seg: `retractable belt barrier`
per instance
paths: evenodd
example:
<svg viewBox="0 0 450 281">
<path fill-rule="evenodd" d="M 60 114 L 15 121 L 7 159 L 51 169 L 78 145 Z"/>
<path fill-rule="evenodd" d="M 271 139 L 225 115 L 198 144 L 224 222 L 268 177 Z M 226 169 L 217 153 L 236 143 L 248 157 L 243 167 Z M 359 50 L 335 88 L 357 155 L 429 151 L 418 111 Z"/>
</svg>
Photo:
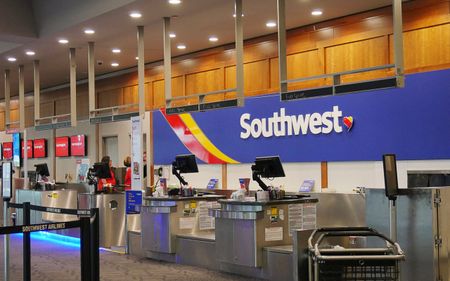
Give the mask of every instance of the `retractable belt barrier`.
<svg viewBox="0 0 450 281">
<path fill-rule="evenodd" d="M 18 203 L 3 202 L 7 204 L 7 208 L 23 209 L 23 225 L 15 226 L 8 226 L 0 227 L 0 235 L 5 235 L 17 233 L 23 233 L 23 281 L 31 281 L 31 246 L 30 233 L 40 231 L 50 231 L 74 228 L 80 228 L 80 247 L 81 281 L 100 281 L 99 268 L 99 212 L 97 208 L 93 209 L 71 209 L 47 207 L 32 205 L 28 202 L 18 204 Z M 30 210 L 60 214 L 75 215 L 79 217 L 79 220 L 63 222 L 35 224 L 30 223 Z M 8 267 L 3 270 L 7 271 Z"/>
</svg>

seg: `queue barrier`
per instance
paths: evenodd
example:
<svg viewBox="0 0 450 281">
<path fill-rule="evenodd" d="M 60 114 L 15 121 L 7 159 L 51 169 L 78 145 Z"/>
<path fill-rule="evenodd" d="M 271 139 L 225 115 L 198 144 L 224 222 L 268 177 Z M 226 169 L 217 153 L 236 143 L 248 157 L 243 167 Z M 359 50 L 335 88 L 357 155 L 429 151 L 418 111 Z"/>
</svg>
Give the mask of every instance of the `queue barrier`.
<svg viewBox="0 0 450 281">
<path fill-rule="evenodd" d="M 28 202 L 20 203 L 15 203 L 5 202 L 8 208 L 23 209 L 23 225 L 15 226 L 17 225 L 0 227 L 0 235 L 6 235 L 18 233 L 23 233 L 23 281 L 31 281 L 31 241 L 30 236 L 31 232 L 44 231 L 50 231 L 74 228 L 80 228 L 80 249 L 81 281 L 100 281 L 99 262 L 99 212 L 98 208 L 88 209 L 71 209 L 47 207 L 32 205 Z M 76 215 L 80 218 L 74 221 L 34 224 L 30 224 L 30 210 L 43 212 L 72 215 Z M 7 271 L 8 267 L 3 270 Z"/>
</svg>

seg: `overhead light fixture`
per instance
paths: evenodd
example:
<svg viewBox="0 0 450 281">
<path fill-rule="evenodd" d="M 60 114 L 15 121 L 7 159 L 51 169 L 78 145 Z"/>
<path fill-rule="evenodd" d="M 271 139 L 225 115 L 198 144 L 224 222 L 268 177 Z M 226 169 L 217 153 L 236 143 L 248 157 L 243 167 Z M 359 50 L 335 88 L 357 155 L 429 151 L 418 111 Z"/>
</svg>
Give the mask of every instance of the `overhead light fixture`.
<svg viewBox="0 0 450 281">
<path fill-rule="evenodd" d="M 137 56 L 134 58 L 137 60 L 139 60 L 139 57 Z"/>
<path fill-rule="evenodd" d="M 170 33 L 169 34 L 170 39 L 171 38 L 175 38 L 176 36 L 176 34 L 172 32 Z"/>
<path fill-rule="evenodd" d="M 93 34 L 96 32 L 92 29 L 85 29 L 84 32 L 86 34 L 91 35 L 89 34 Z"/>
<path fill-rule="evenodd" d="M 6 59 L 10 62 L 15 62 L 17 59 L 14 57 L 9 57 Z"/>
<path fill-rule="evenodd" d="M 272 28 L 277 26 L 276 22 L 274 21 L 269 21 L 266 23 L 266 27 Z"/>
<path fill-rule="evenodd" d="M 25 54 L 29 56 L 34 56 L 35 54 L 35 52 L 30 50 L 28 51 L 26 51 Z"/>
<path fill-rule="evenodd" d="M 111 65 L 113 67 L 118 67 L 119 65 L 120 64 L 116 62 L 112 62 Z"/>
<path fill-rule="evenodd" d="M 216 36 L 210 36 L 209 39 L 210 42 L 217 42 L 218 41 L 218 37 Z"/>
<path fill-rule="evenodd" d="M 143 15 L 139 12 L 135 11 L 134 12 L 130 12 L 129 16 L 132 18 L 141 18 L 142 16 Z"/>
<path fill-rule="evenodd" d="M 235 12 L 233 15 L 234 19 L 236 16 Z M 244 14 L 241 14 L 242 17 L 244 17 Z"/>
<path fill-rule="evenodd" d="M 121 50 L 118 48 L 114 48 L 113 47 L 112 52 L 118 54 L 116 53 L 121 53 Z"/>
<path fill-rule="evenodd" d="M 323 14 L 323 11 L 319 9 L 314 9 L 311 13 L 311 15 L 315 16 L 319 16 Z"/>
<path fill-rule="evenodd" d="M 180 45 L 177 45 L 177 49 L 182 50 L 186 49 L 186 45 L 182 44 L 178 44 Z"/>
<path fill-rule="evenodd" d="M 57 41 L 61 44 L 67 44 L 70 42 L 66 39 L 62 38 Z"/>
<path fill-rule="evenodd" d="M 181 0 L 168 0 L 168 3 L 173 5 L 177 5 L 181 3 Z"/>
</svg>

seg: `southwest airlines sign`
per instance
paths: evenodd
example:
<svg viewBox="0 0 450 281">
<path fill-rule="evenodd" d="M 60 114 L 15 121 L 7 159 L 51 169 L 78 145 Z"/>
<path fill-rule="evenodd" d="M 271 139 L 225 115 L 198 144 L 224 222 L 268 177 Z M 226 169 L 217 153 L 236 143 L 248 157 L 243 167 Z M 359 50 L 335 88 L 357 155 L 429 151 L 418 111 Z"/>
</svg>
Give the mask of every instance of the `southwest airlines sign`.
<svg viewBox="0 0 450 281">
<path fill-rule="evenodd" d="M 215 164 L 228 163 L 252 163 L 257 156 L 280 155 L 283 162 L 354 161 L 367 161 L 380 160 L 383 153 L 396 153 L 399 160 L 442 159 L 450 159 L 450 113 L 447 108 L 450 103 L 450 69 L 407 76 L 406 88 L 379 90 L 361 93 L 284 102 L 280 101 L 279 95 L 270 95 L 246 99 L 245 107 L 174 115 L 166 115 L 164 109 L 154 114 L 154 153 L 155 164 L 170 164 L 177 154 L 194 153 L 202 162 Z"/>
<path fill-rule="evenodd" d="M 274 112 L 271 118 L 257 118 L 251 119 L 251 113 L 246 113 L 242 114 L 240 120 L 240 125 L 243 130 L 240 134 L 240 139 L 246 139 L 250 137 L 255 138 L 263 137 L 267 138 L 275 136 L 276 137 L 294 136 L 305 135 L 309 133 L 316 135 L 319 134 L 328 134 L 334 131 L 336 133 L 342 133 L 343 129 L 340 123 L 340 117 L 342 117 L 342 112 L 339 108 L 339 106 L 333 106 L 332 111 L 326 111 L 322 113 L 318 113 L 293 115 L 286 115 L 286 108 L 281 108 L 278 112 Z M 351 128 L 353 121 L 353 117 L 345 117 L 345 120 L 351 120 L 348 126 L 349 130 Z"/>
</svg>

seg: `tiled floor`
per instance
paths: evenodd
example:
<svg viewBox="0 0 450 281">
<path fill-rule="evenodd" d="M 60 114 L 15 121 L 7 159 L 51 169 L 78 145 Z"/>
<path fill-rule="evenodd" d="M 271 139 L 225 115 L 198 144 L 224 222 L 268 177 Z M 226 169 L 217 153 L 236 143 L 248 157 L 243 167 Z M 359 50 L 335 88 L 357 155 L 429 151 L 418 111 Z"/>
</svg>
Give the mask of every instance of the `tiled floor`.
<svg viewBox="0 0 450 281">
<path fill-rule="evenodd" d="M 255 280 L 234 275 L 226 274 L 195 267 L 159 262 L 147 259 L 141 259 L 130 256 L 105 251 L 101 251 L 100 256 L 100 269 L 102 281 L 137 281 L 143 280 L 160 281 L 218 281 L 233 280 L 246 281 Z M 54 244 L 44 241 L 32 239 L 32 281 L 80 281 L 80 259 L 79 248 L 72 246 L 62 246 L 58 244 Z M 22 239 L 18 236 L 12 236 L 11 242 L 10 281 L 22 281 Z M 0 266 L 1 272 L 0 280 L 3 280 L 3 236 L 0 236 L 0 244 L 1 262 Z"/>
</svg>

